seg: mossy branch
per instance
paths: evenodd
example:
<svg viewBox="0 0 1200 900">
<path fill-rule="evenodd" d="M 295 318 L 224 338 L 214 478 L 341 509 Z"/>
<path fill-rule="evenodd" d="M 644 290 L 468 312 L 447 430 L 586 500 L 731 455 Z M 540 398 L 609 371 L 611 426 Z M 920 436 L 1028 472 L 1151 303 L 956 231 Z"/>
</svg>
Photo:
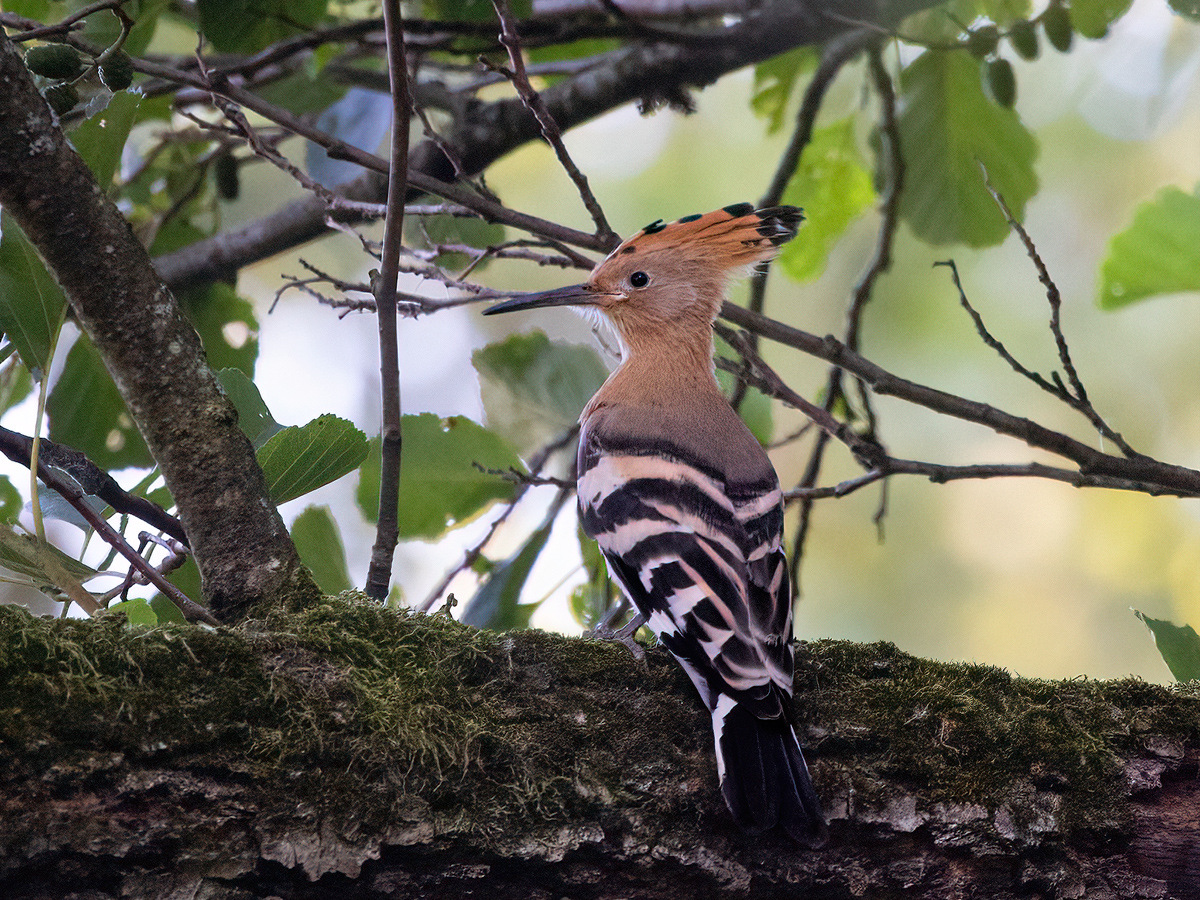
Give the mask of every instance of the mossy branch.
<svg viewBox="0 0 1200 900">
<path fill-rule="evenodd" d="M 798 849 L 776 835 L 746 837 L 731 824 L 716 789 L 708 719 L 678 668 L 659 650 L 637 663 L 622 646 L 531 632 L 496 634 L 347 598 L 217 631 L 189 625 L 130 630 L 119 616 L 89 622 L 37 619 L 16 608 L 0 608 L 0 895 L 11 898 L 65 895 L 183 897 L 434 897 L 485 888 L 496 897 L 1191 897 L 1200 881 L 1185 848 L 1194 833 L 1200 736 L 1200 688 L 1164 688 L 1134 680 L 1052 682 L 1018 679 L 997 668 L 916 660 L 890 645 L 826 641 L 799 646 L 797 720 L 831 819 L 831 842 L 819 852 Z"/>
</svg>

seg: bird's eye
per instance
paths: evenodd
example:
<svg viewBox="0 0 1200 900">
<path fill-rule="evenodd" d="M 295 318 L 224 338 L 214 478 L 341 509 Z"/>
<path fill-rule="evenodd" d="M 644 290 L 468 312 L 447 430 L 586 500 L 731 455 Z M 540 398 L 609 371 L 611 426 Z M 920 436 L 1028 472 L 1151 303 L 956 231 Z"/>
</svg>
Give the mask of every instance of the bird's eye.
<svg viewBox="0 0 1200 900">
<path fill-rule="evenodd" d="M 642 288 L 648 285 L 650 280 L 648 275 L 642 271 L 636 271 L 630 275 L 629 280 L 630 285 L 635 288 Z"/>
</svg>

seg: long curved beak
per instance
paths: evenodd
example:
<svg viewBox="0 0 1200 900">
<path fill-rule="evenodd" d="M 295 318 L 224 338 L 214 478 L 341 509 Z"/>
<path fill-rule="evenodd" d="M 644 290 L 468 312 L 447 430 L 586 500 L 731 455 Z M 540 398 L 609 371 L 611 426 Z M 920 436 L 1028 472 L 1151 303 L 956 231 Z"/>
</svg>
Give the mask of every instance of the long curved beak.
<svg viewBox="0 0 1200 900">
<path fill-rule="evenodd" d="M 485 309 L 482 314 L 486 315 L 559 306 L 588 306 L 596 304 L 596 293 L 585 284 L 580 284 L 541 292 L 517 295 L 507 300 Z"/>
</svg>

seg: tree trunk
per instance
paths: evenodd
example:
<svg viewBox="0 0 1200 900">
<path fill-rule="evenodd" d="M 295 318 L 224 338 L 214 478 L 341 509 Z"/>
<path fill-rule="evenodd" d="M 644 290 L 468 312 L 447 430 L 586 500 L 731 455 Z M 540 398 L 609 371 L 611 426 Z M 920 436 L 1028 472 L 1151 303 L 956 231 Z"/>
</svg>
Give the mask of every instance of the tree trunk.
<svg viewBox="0 0 1200 900">
<path fill-rule="evenodd" d="M 1029 681 L 989 667 L 927 662 L 888 646 L 828 641 L 799 645 L 796 708 L 799 730 L 830 819 L 830 842 L 819 851 L 800 849 L 779 835 L 746 836 L 734 827 L 718 795 L 708 718 L 679 668 L 660 650 L 636 662 L 622 646 L 530 632 L 503 634 L 473 630 L 441 616 L 406 615 L 361 602 L 330 601 L 318 607 L 214 631 L 190 625 L 131 630 L 118 615 L 85 622 L 33 618 L 17 608 L 0 608 L 0 896 L 15 898 L 487 897 L 500 898 L 1179 898 L 1200 897 L 1197 833 L 1200 690 L 1124 681 Z"/>
<path fill-rule="evenodd" d="M 237 414 L 208 365 L 198 336 L 153 268 L 149 256 L 64 135 L 9 38 L 0 29 L 0 201 L 44 259 L 66 295 L 77 321 L 97 346 L 171 490 L 202 576 L 205 593 L 217 613 L 229 616 L 260 601 L 279 602 L 311 587 L 284 525 L 271 502 L 251 444 L 237 426 Z"/>
</svg>

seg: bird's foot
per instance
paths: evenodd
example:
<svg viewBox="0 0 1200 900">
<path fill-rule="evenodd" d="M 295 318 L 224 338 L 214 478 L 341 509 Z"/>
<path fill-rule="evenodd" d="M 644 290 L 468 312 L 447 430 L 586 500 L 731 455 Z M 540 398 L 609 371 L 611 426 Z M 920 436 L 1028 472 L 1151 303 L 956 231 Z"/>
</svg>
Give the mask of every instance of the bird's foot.
<svg viewBox="0 0 1200 900">
<path fill-rule="evenodd" d="M 591 636 L 597 639 L 613 641 L 620 643 L 626 647 L 637 660 L 642 661 L 645 655 L 644 649 L 635 641 L 634 636 L 639 628 L 646 623 L 641 613 L 636 613 L 622 628 L 616 629 L 611 628 L 612 615 L 607 615 L 591 630 Z"/>
</svg>

